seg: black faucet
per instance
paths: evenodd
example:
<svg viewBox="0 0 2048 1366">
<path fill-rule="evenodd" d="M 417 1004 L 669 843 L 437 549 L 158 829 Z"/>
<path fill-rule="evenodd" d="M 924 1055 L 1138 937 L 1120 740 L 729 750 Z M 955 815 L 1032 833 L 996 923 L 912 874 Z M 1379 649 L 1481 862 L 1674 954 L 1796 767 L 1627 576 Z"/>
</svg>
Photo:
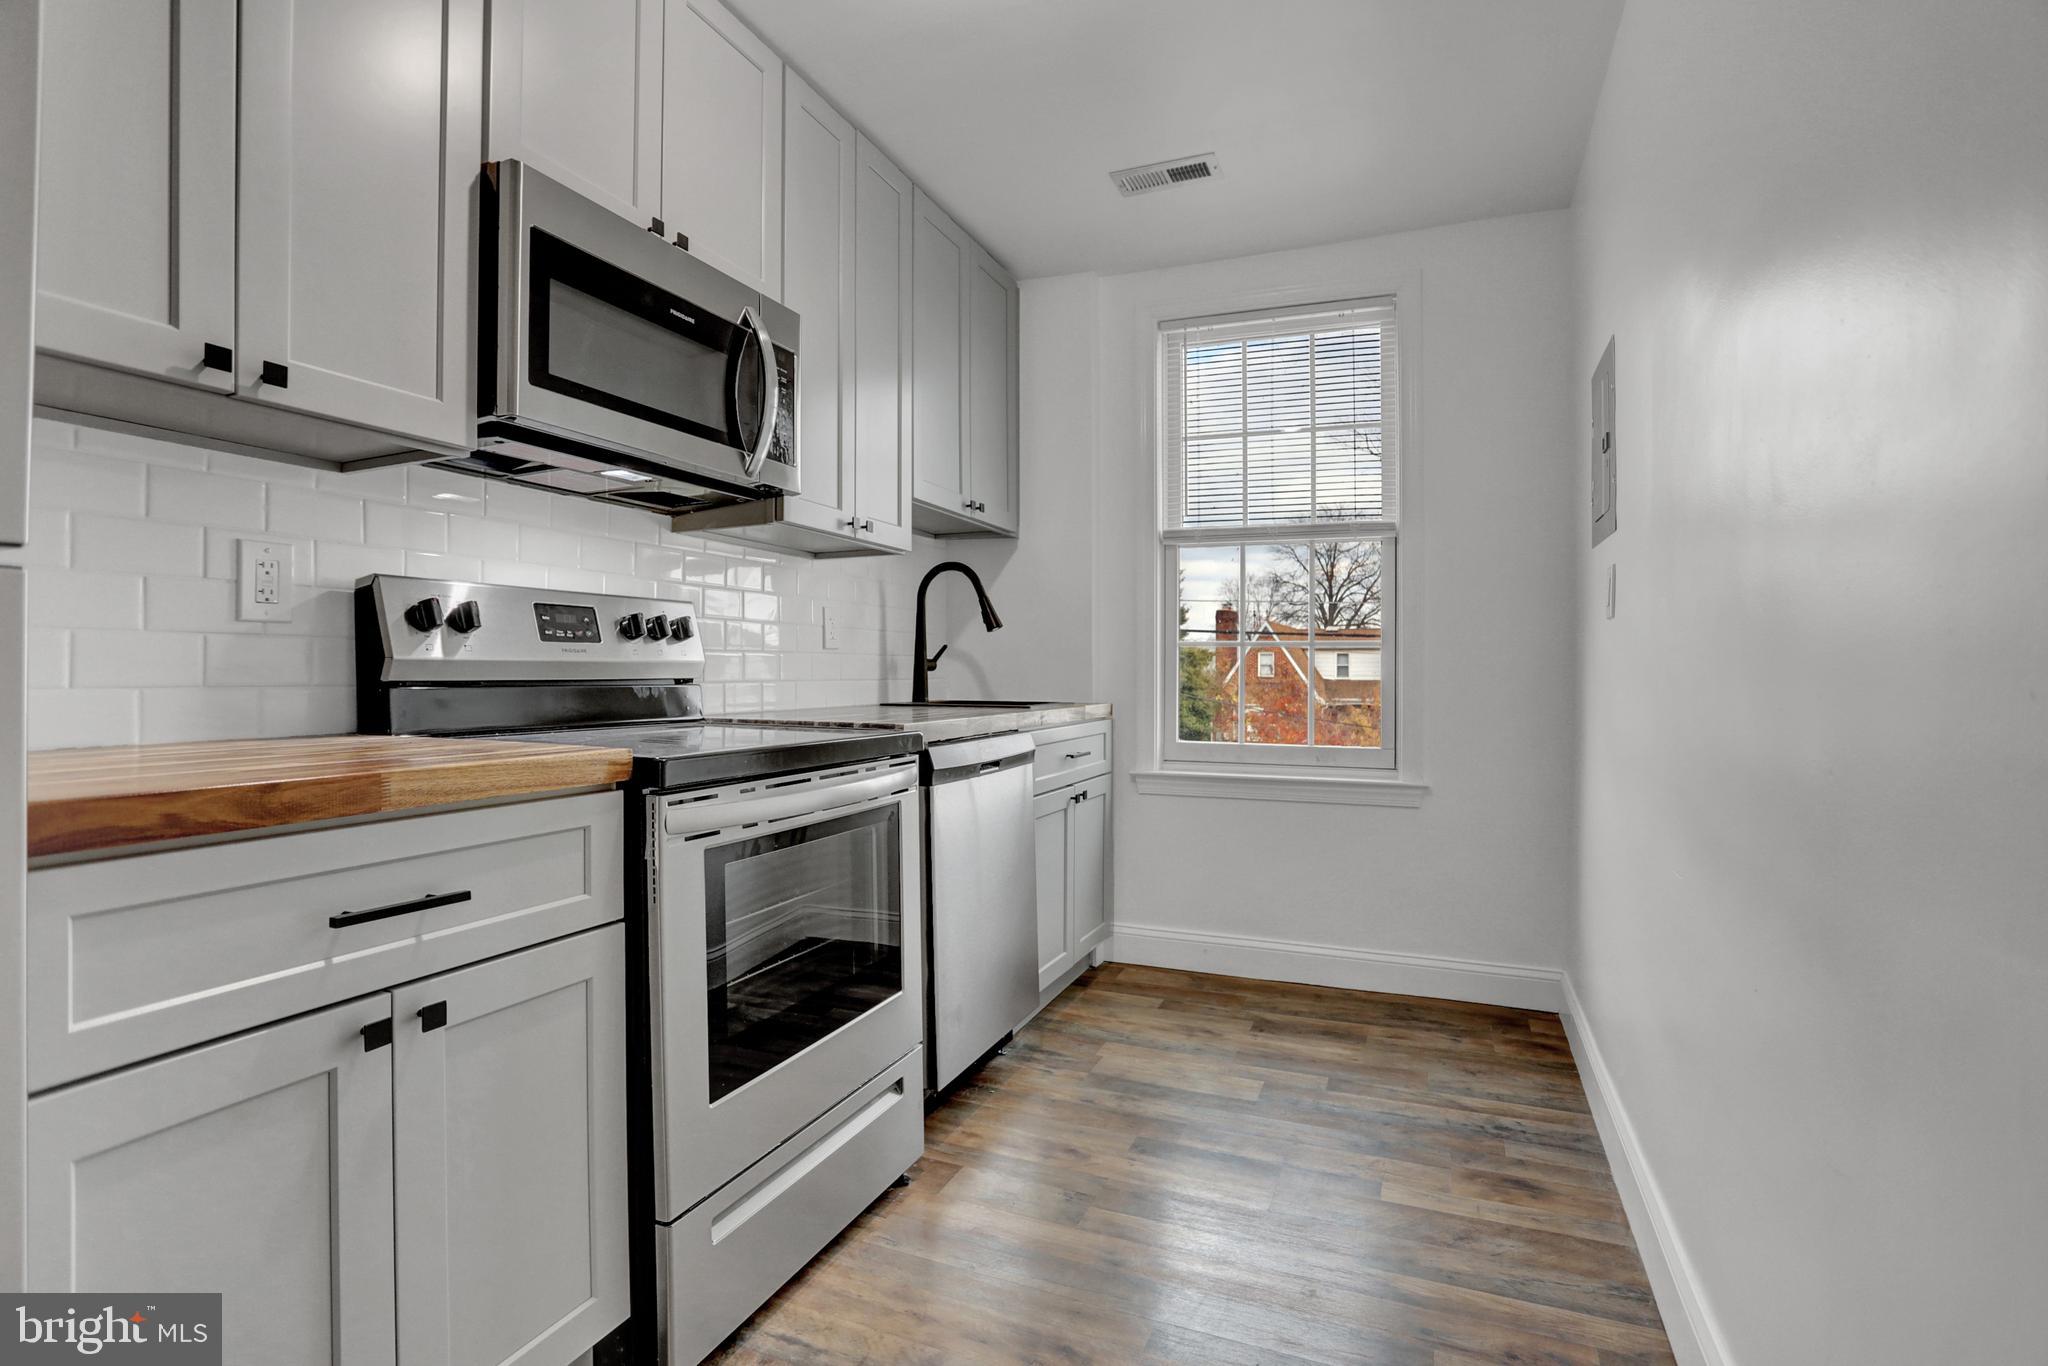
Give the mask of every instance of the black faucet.
<svg viewBox="0 0 2048 1366">
<path fill-rule="evenodd" d="M 947 646 L 942 645 L 937 653 L 927 658 L 926 596 L 929 586 L 936 577 L 947 571 L 958 571 L 969 580 L 977 596 L 983 624 L 987 631 L 1000 630 L 1003 624 L 994 608 L 976 571 L 965 562 L 949 561 L 934 566 L 923 578 L 917 590 L 913 675 L 911 702 L 919 703 L 929 702 L 929 673 L 935 669 Z"/>
</svg>

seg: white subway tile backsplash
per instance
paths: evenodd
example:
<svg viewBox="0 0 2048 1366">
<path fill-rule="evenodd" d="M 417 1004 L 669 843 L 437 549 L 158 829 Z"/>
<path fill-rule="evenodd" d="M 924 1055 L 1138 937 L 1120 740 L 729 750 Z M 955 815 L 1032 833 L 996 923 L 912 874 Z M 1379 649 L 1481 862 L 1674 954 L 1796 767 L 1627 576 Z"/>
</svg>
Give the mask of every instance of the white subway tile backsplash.
<svg viewBox="0 0 2048 1366">
<path fill-rule="evenodd" d="M 448 550 L 451 554 L 475 556 L 487 559 L 518 559 L 521 531 L 517 524 L 464 515 L 451 515 L 448 520 Z"/>
<path fill-rule="evenodd" d="M 407 469 L 402 464 L 347 472 L 318 471 L 314 481 L 316 488 L 346 496 L 393 502 L 406 501 Z"/>
<path fill-rule="evenodd" d="M 291 487 L 273 487 L 270 494 L 268 530 L 276 534 L 306 538 L 310 540 L 361 543 L 365 537 L 364 503 L 359 499 Z"/>
<path fill-rule="evenodd" d="M 446 514 L 370 501 L 365 506 L 364 540 L 367 545 L 399 548 L 412 551 L 445 553 L 447 549 Z"/>
<path fill-rule="evenodd" d="M 142 630 L 75 629 L 71 633 L 71 683 L 80 688 L 169 686 L 196 686 L 203 680 L 203 636 Z"/>
<path fill-rule="evenodd" d="M 636 565 L 635 546 L 631 543 L 603 537 L 584 536 L 580 548 L 580 567 L 607 573 L 634 574 Z"/>
<path fill-rule="evenodd" d="M 26 634 L 27 686 L 32 689 L 61 688 L 69 685 L 69 632 L 59 628 L 31 627 Z"/>
<path fill-rule="evenodd" d="M 594 571 L 550 566 L 546 571 L 546 586 L 552 589 L 561 589 L 583 592 L 601 593 L 606 591 L 604 575 Z"/>
<path fill-rule="evenodd" d="M 114 514 L 142 515 L 146 507 L 146 465 L 139 462 L 55 447 L 41 440 L 42 424 L 38 423 L 31 447 L 30 468 L 31 499 L 35 505 L 47 508 L 74 508 Z"/>
<path fill-rule="evenodd" d="M 167 465 L 151 466 L 147 481 L 147 508 L 150 519 L 198 525 L 259 530 L 265 528 L 265 484 L 255 480 Z"/>
<path fill-rule="evenodd" d="M 141 716 L 140 731 L 142 743 L 173 743 L 182 741 L 253 738 L 262 734 L 260 709 L 263 690 L 251 687 L 209 686 L 205 687 L 149 688 L 140 691 Z"/>
<path fill-rule="evenodd" d="M 199 575 L 205 561 L 205 530 L 199 527 L 81 512 L 73 512 L 71 558 L 74 568 L 90 571 L 160 572 Z"/>
<path fill-rule="evenodd" d="M 315 583 L 323 587 L 352 588 L 361 577 L 372 574 L 404 574 L 406 551 L 393 547 L 377 547 L 321 542 L 315 546 Z"/>
<path fill-rule="evenodd" d="M 35 424 L 28 585 L 32 747 L 345 732 L 354 729 L 353 586 L 364 574 L 383 573 L 654 598 L 690 605 L 706 652 L 705 705 L 713 713 L 878 700 L 905 688 L 912 592 L 929 552 L 883 561 L 807 561 L 716 538 L 674 533 L 662 518 L 419 466 L 340 474 L 39 421 Z M 291 620 L 263 624 L 235 620 L 237 541 L 256 534 L 292 543 L 296 583 Z M 820 606 L 830 601 L 842 627 L 840 649 L 821 651 Z"/>
<path fill-rule="evenodd" d="M 410 576 L 470 582 L 482 581 L 482 561 L 476 557 L 417 551 L 407 551 L 405 572 Z"/>
<path fill-rule="evenodd" d="M 519 557 L 528 562 L 551 567 L 580 568 L 581 538 L 572 534 L 534 526 L 521 527 Z"/>
<path fill-rule="evenodd" d="M 66 627 L 87 623 L 111 629 L 140 628 L 143 624 L 143 580 L 141 575 L 87 572 L 71 569 L 29 569 L 25 584 L 27 619 L 31 626 Z"/>
<path fill-rule="evenodd" d="M 33 749 L 137 743 L 137 693 L 131 689 L 66 689 L 30 689 L 28 703 L 28 746 Z"/>
</svg>

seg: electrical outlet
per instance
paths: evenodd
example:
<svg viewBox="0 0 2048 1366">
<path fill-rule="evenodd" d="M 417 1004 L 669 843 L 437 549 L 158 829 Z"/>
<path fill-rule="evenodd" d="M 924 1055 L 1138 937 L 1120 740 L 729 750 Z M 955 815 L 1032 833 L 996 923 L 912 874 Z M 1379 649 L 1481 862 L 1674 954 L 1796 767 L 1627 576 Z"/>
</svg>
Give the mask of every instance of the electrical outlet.
<svg viewBox="0 0 2048 1366">
<path fill-rule="evenodd" d="M 841 647 L 838 622 L 833 608 L 828 605 L 820 605 L 820 617 L 822 632 L 822 648 L 835 651 Z"/>
<path fill-rule="evenodd" d="M 287 621 L 291 618 L 294 548 L 290 542 L 245 539 L 238 540 L 237 619 L 247 621 Z"/>
</svg>

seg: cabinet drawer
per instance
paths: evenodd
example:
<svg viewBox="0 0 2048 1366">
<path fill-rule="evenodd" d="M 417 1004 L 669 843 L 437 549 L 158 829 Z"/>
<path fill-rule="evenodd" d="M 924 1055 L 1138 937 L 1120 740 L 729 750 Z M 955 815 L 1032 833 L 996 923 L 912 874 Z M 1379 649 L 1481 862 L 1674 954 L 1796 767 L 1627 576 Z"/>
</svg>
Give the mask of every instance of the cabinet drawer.
<svg viewBox="0 0 2048 1366">
<path fill-rule="evenodd" d="M 623 911 L 623 798 L 615 792 L 435 814 L 32 870 L 28 880 L 28 1054 L 30 1090 L 35 1091 L 616 919 Z"/>
<path fill-rule="evenodd" d="M 664 1359 L 670 1362 L 699 1362 L 821 1250 L 921 1156 L 923 1148 L 923 1048 L 916 1049 L 658 1234 L 659 1284 L 668 1336 Z"/>
<path fill-rule="evenodd" d="M 1110 763 L 1110 735 L 1106 724 L 1098 723 L 1087 726 L 1062 728 L 1041 733 L 1034 737 L 1037 745 L 1034 762 L 1035 788 L 1039 794 L 1106 770 Z"/>
</svg>

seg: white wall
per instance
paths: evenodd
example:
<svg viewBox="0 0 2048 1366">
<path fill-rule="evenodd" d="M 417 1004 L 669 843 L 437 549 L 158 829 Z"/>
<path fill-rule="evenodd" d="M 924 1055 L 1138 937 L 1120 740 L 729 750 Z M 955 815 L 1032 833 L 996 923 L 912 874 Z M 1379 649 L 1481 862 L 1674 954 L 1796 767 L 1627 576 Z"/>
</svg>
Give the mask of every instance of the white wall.
<svg viewBox="0 0 2048 1366">
<path fill-rule="evenodd" d="M 1100 280 L 1091 274 L 1022 281 L 1020 323 L 1021 536 L 1016 540 L 965 538 L 944 540 L 936 549 L 944 558 L 966 561 L 980 574 L 1006 626 L 989 634 L 981 626 L 971 589 L 953 575 L 939 581 L 948 591 L 944 631 L 933 638 L 952 642 L 931 680 L 932 696 L 1052 700 L 1093 699 L 1096 695 L 1091 605 L 1099 595 L 1093 529 L 1100 510 L 1094 467 L 1098 356 L 1097 317 Z"/>
<path fill-rule="evenodd" d="M 1587 378 L 1609 335 L 1618 338 L 1619 532 L 1591 554 L 1575 514 L 1583 640 L 1582 876 L 1572 977 L 1731 1361 L 1747 1366 L 2042 1361 L 2048 1345 L 2048 743 L 2048 9 L 2035 0 L 1938 5 L 1905 0 L 1632 0 L 1621 26 L 1576 205 L 1580 327 L 1570 383 L 1585 421 Z M 1607 564 L 1618 567 L 1618 618 L 1599 610 Z"/>
<path fill-rule="evenodd" d="M 339 475 L 38 419 L 34 429 L 27 584 L 30 748 L 345 732 L 354 730 L 352 583 L 373 571 L 661 597 L 695 604 L 706 650 L 705 705 L 713 715 L 907 697 L 914 584 L 935 556 L 928 537 L 909 556 L 821 561 L 670 532 L 654 515 L 413 466 Z M 299 583 L 292 622 L 239 623 L 232 608 L 235 541 L 251 533 L 292 540 Z M 839 621 L 840 648 L 822 649 L 821 613 L 829 609 Z"/>
<path fill-rule="evenodd" d="M 1434 790 L 1413 810 L 1141 794 L 1121 780 L 1114 791 L 1118 956 L 1140 952 L 1140 928 L 1557 969 L 1561 965 L 1571 878 L 1573 737 L 1572 550 L 1577 504 L 1561 455 L 1572 443 L 1568 216 L 1553 212 L 1134 275 L 1035 281 L 1025 295 L 1026 540 L 1009 560 L 996 601 L 1008 616 L 1021 596 L 1046 624 L 1034 643 L 1016 633 L 1055 691 L 1086 692 L 1116 703 L 1118 774 L 1153 766 L 1155 714 L 1145 668 L 1158 622 L 1142 591 L 1158 551 L 1145 484 L 1153 453 L 1138 436 L 1154 376 L 1136 363 L 1148 309 L 1287 286 L 1341 299 L 1419 279 L 1421 303 L 1402 323 L 1420 379 L 1415 448 L 1405 455 L 1427 492 L 1405 638 L 1421 652 L 1423 778 Z M 1223 970 L 1292 972 L 1303 964 L 1258 963 L 1212 942 L 1200 951 Z M 1041 508 L 1056 501 L 1055 533 L 1037 541 Z"/>
</svg>

